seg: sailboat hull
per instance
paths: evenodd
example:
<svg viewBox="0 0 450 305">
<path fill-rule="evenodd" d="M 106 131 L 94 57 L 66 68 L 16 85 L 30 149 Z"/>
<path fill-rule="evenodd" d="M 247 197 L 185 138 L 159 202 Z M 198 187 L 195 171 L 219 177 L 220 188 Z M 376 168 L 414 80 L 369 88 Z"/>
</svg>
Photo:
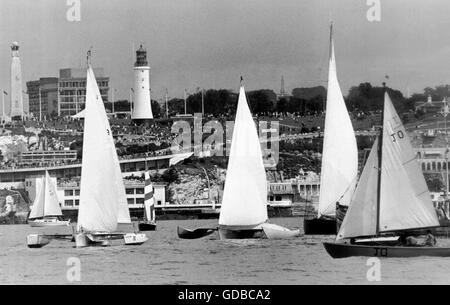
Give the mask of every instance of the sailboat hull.
<svg viewBox="0 0 450 305">
<path fill-rule="evenodd" d="M 304 218 L 304 234 L 309 235 L 335 235 L 337 232 L 337 224 L 336 219 L 324 219 L 320 218 L 308 219 Z"/>
<path fill-rule="evenodd" d="M 157 227 L 156 223 L 150 222 L 142 222 L 138 224 L 139 231 L 155 231 Z"/>
<path fill-rule="evenodd" d="M 263 229 L 255 229 L 237 230 L 233 230 L 221 228 L 220 227 L 218 231 L 219 239 L 223 240 L 228 239 L 260 239 L 267 238 L 266 234 L 265 234 Z"/>
<path fill-rule="evenodd" d="M 177 229 L 177 233 L 179 238 L 184 239 L 196 239 L 201 238 L 207 236 L 211 234 L 218 229 L 216 228 L 197 228 L 192 230 L 178 226 Z"/>
<path fill-rule="evenodd" d="M 344 258 L 357 256 L 372 257 L 416 257 L 423 256 L 446 257 L 450 257 L 450 248 L 426 247 L 411 247 L 389 246 L 381 246 L 359 245 L 350 244 L 330 243 L 324 243 L 324 247 L 329 255 L 334 258 Z"/>
<path fill-rule="evenodd" d="M 75 244 L 76 248 L 80 248 L 92 246 L 100 246 L 104 247 L 106 246 L 110 246 L 111 244 L 110 240 L 97 238 L 93 235 L 91 234 L 79 233 L 75 235 Z"/>
<path fill-rule="evenodd" d="M 55 219 L 44 219 L 29 220 L 28 223 L 31 227 L 50 227 L 69 226 L 70 224 L 70 220 L 68 221 L 63 221 Z"/>
<path fill-rule="evenodd" d="M 27 236 L 27 246 L 30 248 L 41 248 L 49 243 L 50 243 L 50 239 L 44 236 L 37 234 L 31 234 Z"/>
</svg>

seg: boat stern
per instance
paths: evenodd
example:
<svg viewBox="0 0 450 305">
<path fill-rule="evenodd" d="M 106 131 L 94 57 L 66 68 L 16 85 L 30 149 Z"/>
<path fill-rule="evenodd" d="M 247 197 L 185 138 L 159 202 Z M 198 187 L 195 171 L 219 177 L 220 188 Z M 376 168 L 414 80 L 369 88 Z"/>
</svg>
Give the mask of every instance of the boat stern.
<svg viewBox="0 0 450 305">
<path fill-rule="evenodd" d="M 140 245 L 146 242 L 148 239 L 145 233 L 128 233 L 123 236 L 125 244 L 126 245 Z"/>
<path fill-rule="evenodd" d="M 31 234 L 27 236 L 27 246 L 30 248 L 40 248 L 50 243 L 50 239 L 44 236 L 37 234 Z"/>
</svg>

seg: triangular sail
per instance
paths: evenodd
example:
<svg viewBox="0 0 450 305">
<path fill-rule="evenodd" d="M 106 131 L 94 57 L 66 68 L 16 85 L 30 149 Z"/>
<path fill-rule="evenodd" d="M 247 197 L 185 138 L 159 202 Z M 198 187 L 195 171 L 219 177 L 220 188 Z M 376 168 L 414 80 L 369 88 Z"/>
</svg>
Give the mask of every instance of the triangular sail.
<svg viewBox="0 0 450 305">
<path fill-rule="evenodd" d="M 45 193 L 44 216 L 62 216 L 62 213 L 57 194 L 55 185 L 52 183 L 51 178 L 48 172 L 46 170 L 45 181 Z"/>
<path fill-rule="evenodd" d="M 253 227 L 266 222 L 268 218 L 267 209 L 267 188 L 266 175 L 257 130 L 248 105 L 245 93 L 245 89 L 242 85 L 240 90 L 233 134 L 232 138 L 224 191 L 219 220 L 219 225 L 225 226 L 244 227 Z"/>
<path fill-rule="evenodd" d="M 41 180 L 37 180 L 36 189 L 38 190 L 30 213 L 29 220 L 33 219 L 40 218 L 47 216 L 62 216 L 62 212 L 60 207 L 55 185 L 52 183 L 51 178 L 47 170 L 45 175 Z"/>
<path fill-rule="evenodd" d="M 44 216 L 45 194 L 45 179 L 44 177 L 40 178 L 42 179 L 36 180 L 36 188 L 37 190 L 36 194 L 31 210 L 29 217 L 30 221 L 32 219 L 41 218 Z"/>
<path fill-rule="evenodd" d="M 94 74 L 90 65 L 87 72 L 86 99 L 83 144 L 83 154 L 80 193 L 80 201 L 78 221 L 78 228 L 87 231 L 92 231 L 111 232 L 116 230 L 118 222 L 125 223 L 131 223 L 127 202 L 123 180 L 111 130 L 98 86 Z"/>
<path fill-rule="evenodd" d="M 380 203 L 379 230 L 380 232 L 439 226 L 437 216 L 433 206 L 428 188 L 408 136 L 402 123 L 395 110 L 388 94 L 386 92 L 384 107 L 383 137 L 382 150 L 382 161 Z"/>
<path fill-rule="evenodd" d="M 331 39 L 327 95 L 326 112 L 321 169 L 321 182 L 318 212 L 319 216 L 335 216 L 335 209 L 337 200 L 342 205 L 349 205 L 350 200 L 356 184 L 358 161 L 358 154 L 355 134 L 353 128 L 343 97 L 337 78 L 333 39 Z"/>
<path fill-rule="evenodd" d="M 337 239 L 348 238 L 362 236 L 371 236 L 376 235 L 377 225 L 377 195 L 378 173 L 378 138 L 374 144 L 367 160 L 352 198 L 351 202 L 339 231 L 337 235 Z"/>
<path fill-rule="evenodd" d="M 146 170 L 145 175 L 144 198 L 144 205 L 145 219 L 151 222 L 155 222 L 155 209 L 154 192 L 152 182 L 151 182 L 149 173 Z"/>
</svg>

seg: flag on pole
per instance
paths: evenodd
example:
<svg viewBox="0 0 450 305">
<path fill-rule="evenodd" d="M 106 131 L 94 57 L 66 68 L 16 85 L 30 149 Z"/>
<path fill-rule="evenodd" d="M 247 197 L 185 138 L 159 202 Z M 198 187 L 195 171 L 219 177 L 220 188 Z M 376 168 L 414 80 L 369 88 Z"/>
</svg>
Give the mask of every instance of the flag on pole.
<svg viewBox="0 0 450 305">
<path fill-rule="evenodd" d="M 7 95 L 9 94 L 5 91 L 3 91 L 4 96 L 5 95 Z"/>
</svg>

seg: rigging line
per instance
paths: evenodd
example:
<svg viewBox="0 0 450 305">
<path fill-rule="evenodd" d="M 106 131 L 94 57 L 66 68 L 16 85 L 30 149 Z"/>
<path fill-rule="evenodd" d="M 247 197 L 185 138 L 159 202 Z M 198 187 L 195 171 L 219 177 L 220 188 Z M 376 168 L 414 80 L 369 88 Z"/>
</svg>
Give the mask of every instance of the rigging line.
<svg viewBox="0 0 450 305">
<path fill-rule="evenodd" d="M 345 195 L 349 190 L 350 188 L 358 177 L 358 175 L 356 175 L 356 177 L 350 182 L 348 186 L 344 192 L 338 199 L 339 200 L 335 200 L 334 203 L 335 205 L 335 203 L 340 201 Z M 332 204 L 331 202 L 327 207 L 327 208 L 331 206 Z M 357 183 L 355 186 L 355 190 L 356 188 Z"/>
<path fill-rule="evenodd" d="M 401 164 L 404 165 L 405 165 L 413 161 L 416 161 L 417 159 L 415 157 Z"/>
<path fill-rule="evenodd" d="M 427 190 L 425 190 L 422 192 L 418 194 L 416 194 L 417 197 L 420 196 L 425 193 L 429 192 L 428 188 Z"/>
</svg>

